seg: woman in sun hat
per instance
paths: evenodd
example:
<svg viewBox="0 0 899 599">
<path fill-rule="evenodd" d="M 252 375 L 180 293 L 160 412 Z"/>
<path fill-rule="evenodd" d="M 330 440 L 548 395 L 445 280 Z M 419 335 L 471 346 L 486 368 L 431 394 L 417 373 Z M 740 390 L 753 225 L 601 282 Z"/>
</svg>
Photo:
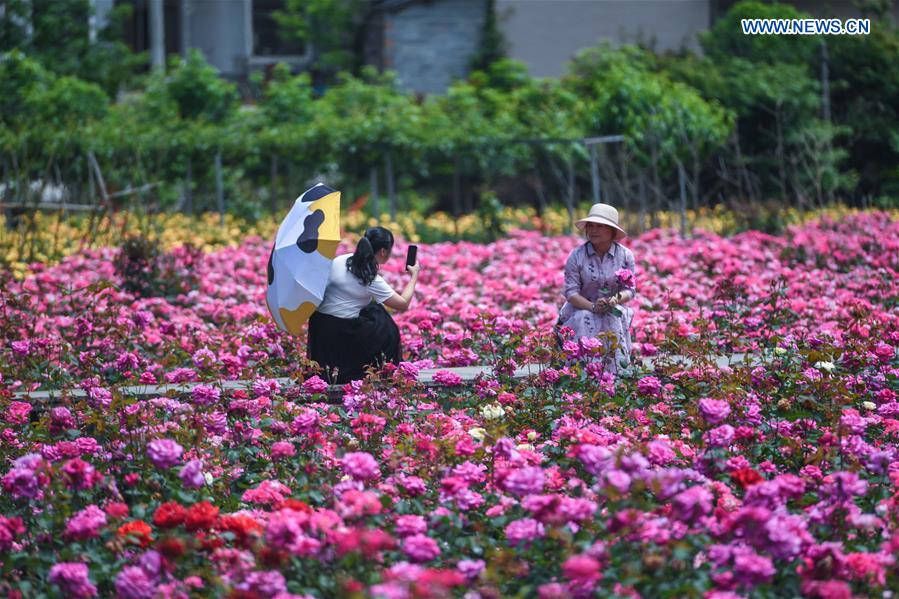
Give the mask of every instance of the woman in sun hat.
<svg viewBox="0 0 899 599">
<path fill-rule="evenodd" d="M 576 223 L 577 228 L 585 234 L 586 242 L 571 252 L 565 264 L 563 296 L 567 299 L 560 311 L 558 326 L 573 329 L 575 341 L 583 337 L 594 338 L 603 333 L 613 333 L 617 339 L 617 350 L 606 352 L 604 363 L 605 371 L 615 374 L 619 366 L 629 362 L 631 347 L 630 327 L 634 311 L 625 304 L 635 297 L 635 260 L 632 251 L 619 243 L 627 235 L 619 225 L 618 211 L 611 205 L 599 203 L 592 206 L 587 216 Z"/>
</svg>

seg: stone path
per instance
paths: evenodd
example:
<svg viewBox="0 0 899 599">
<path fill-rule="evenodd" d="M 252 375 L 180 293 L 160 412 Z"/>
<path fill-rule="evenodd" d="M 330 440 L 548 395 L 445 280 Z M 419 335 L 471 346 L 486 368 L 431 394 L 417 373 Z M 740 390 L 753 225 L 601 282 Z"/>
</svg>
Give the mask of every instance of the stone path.
<svg viewBox="0 0 899 599">
<path fill-rule="evenodd" d="M 198 383 L 181 383 L 179 384 L 147 385 L 128 386 L 120 388 L 123 394 L 130 397 L 165 396 L 171 391 L 180 394 L 189 393 Z M 418 380 L 426 386 L 434 386 L 434 374 L 439 371 L 447 371 L 457 374 L 466 382 L 475 381 L 480 375 L 493 373 L 491 367 L 480 365 L 461 367 L 449 367 L 420 370 Z M 50 403 L 64 394 L 74 398 L 84 398 L 88 395 L 83 389 L 71 389 L 66 391 L 54 390 L 20 391 L 14 393 L 15 399 L 27 399 L 39 403 Z M 657 356 L 642 358 L 642 368 L 651 370 L 656 362 L 664 360 L 685 364 L 689 363 L 689 359 L 682 356 Z M 743 363 L 746 358 L 746 354 L 733 354 L 729 356 L 716 356 L 715 361 L 718 367 L 737 365 Z M 513 375 L 514 378 L 525 378 L 539 373 L 547 365 L 539 364 L 530 364 L 517 369 Z M 245 380 L 225 380 L 217 383 L 221 388 L 227 390 L 251 388 L 253 381 Z M 276 379 L 283 388 L 296 384 L 294 380 L 286 377 Z M 340 386 L 330 386 L 328 393 L 329 397 L 339 397 L 341 392 Z M 748 357 L 752 363 L 760 363 L 759 355 Z"/>
</svg>

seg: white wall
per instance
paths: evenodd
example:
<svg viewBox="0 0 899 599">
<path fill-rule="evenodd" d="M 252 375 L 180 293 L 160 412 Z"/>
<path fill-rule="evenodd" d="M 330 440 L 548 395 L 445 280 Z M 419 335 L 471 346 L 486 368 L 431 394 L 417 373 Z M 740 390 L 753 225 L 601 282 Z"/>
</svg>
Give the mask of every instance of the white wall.
<svg viewBox="0 0 899 599">
<path fill-rule="evenodd" d="M 558 77 L 566 71 L 566 64 L 580 50 L 598 45 L 603 40 L 614 44 L 635 42 L 641 36 L 647 40 L 655 39 L 657 50 L 676 49 L 685 46 L 698 48 L 696 35 L 710 26 L 710 0 L 497 0 L 497 13 L 501 28 L 509 44 L 509 57 L 527 63 L 531 75 L 539 77 Z"/>
<path fill-rule="evenodd" d="M 401 85 L 406 89 L 429 93 L 444 93 L 454 79 L 465 77 L 472 58 L 480 46 L 485 11 L 483 0 L 433 0 L 427 3 L 413 4 L 395 14 L 385 16 L 387 46 L 385 50 L 385 66 L 396 71 Z"/>
<path fill-rule="evenodd" d="M 244 75 L 247 70 L 246 63 L 250 44 L 247 38 L 250 31 L 247 21 L 250 15 L 250 0 L 190 0 L 189 27 L 190 45 L 201 50 L 207 61 L 218 69 L 224 76 L 233 77 Z"/>
</svg>

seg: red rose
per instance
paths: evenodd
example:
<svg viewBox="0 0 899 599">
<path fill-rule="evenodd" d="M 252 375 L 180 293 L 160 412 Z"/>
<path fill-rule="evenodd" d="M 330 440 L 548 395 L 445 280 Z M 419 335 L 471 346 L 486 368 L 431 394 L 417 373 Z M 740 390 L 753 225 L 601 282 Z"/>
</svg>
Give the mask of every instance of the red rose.
<svg viewBox="0 0 899 599">
<path fill-rule="evenodd" d="M 186 529 L 190 531 L 203 530 L 208 530 L 213 527 L 218 517 L 219 509 L 207 501 L 203 501 L 191 506 L 187 513 L 185 524 Z"/>
<path fill-rule="evenodd" d="M 145 549 L 153 540 L 152 533 L 152 529 L 149 524 L 141 520 L 135 520 L 124 524 L 118 528 L 118 535 L 123 538 L 138 545 Z"/>
<path fill-rule="evenodd" d="M 464 584 L 466 580 L 463 574 L 455 570 L 441 569 L 425 569 L 419 576 L 413 584 L 413 590 L 423 596 L 430 596 L 435 590 L 442 589 L 447 589 Z"/>
<path fill-rule="evenodd" d="M 760 473 L 751 468 L 740 468 L 732 471 L 730 474 L 731 479 L 745 489 L 764 480 Z"/>
<path fill-rule="evenodd" d="M 376 558 L 380 551 L 393 549 L 396 544 L 394 539 L 389 533 L 376 529 L 369 529 L 362 532 L 360 539 L 360 547 L 364 556 L 369 559 Z"/>
<path fill-rule="evenodd" d="M 359 548 L 360 540 L 358 532 L 356 529 L 349 529 L 343 532 L 335 533 L 332 540 L 338 555 L 342 557 L 347 554 L 357 550 Z"/>
<path fill-rule="evenodd" d="M 290 509 L 294 511 L 305 513 L 310 513 L 313 511 L 311 507 L 303 501 L 291 498 L 289 498 L 282 502 L 280 507 L 283 509 Z"/>
<path fill-rule="evenodd" d="M 237 544 L 246 545 L 252 536 L 261 536 L 263 529 L 262 525 L 252 517 L 245 514 L 226 514 L 219 519 L 218 524 L 218 530 L 225 532 L 230 532 L 235 535 Z"/>
<path fill-rule="evenodd" d="M 160 505 L 154 513 L 153 522 L 157 527 L 168 529 L 178 527 L 184 522 L 187 515 L 187 510 L 181 505 L 176 502 L 167 502 Z"/>
<path fill-rule="evenodd" d="M 129 513 L 129 508 L 127 504 L 119 502 L 110 502 L 103 509 L 110 518 L 121 519 L 128 517 Z"/>
<path fill-rule="evenodd" d="M 176 559 L 184 554 L 186 549 L 184 542 L 182 540 L 175 537 L 168 537 L 159 541 L 158 540 L 156 547 L 160 554 L 167 558 L 172 560 Z"/>
<path fill-rule="evenodd" d="M 287 552 L 272 549 L 268 547 L 264 547 L 259 550 L 259 560 L 266 568 L 273 569 L 279 569 L 288 556 Z"/>
<path fill-rule="evenodd" d="M 198 532 L 195 537 L 204 551 L 212 552 L 216 549 L 223 547 L 225 543 L 224 539 L 213 535 L 208 535 L 203 532 Z"/>
<path fill-rule="evenodd" d="M 357 580 L 352 579 L 344 583 L 344 589 L 348 594 L 361 593 L 365 590 L 365 585 Z"/>
</svg>

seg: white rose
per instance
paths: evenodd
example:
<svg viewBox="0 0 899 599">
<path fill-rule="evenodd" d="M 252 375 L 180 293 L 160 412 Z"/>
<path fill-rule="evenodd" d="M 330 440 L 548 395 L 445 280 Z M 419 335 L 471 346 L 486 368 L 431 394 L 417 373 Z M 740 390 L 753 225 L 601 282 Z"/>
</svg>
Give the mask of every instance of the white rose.
<svg viewBox="0 0 899 599">
<path fill-rule="evenodd" d="M 476 427 L 469 430 L 468 433 L 473 439 L 480 442 L 484 440 L 486 433 L 485 429 L 478 427 Z"/>
<path fill-rule="evenodd" d="M 824 370 L 828 372 L 832 372 L 835 367 L 835 363 L 828 361 L 819 361 L 814 364 L 814 367 L 820 370 Z"/>
<path fill-rule="evenodd" d="M 480 409 L 480 413 L 485 419 L 490 420 L 497 419 L 505 415 L 505 410 L 500 404 L 496 403 L 492 403 L 484 406 Z"/>
</svg>

